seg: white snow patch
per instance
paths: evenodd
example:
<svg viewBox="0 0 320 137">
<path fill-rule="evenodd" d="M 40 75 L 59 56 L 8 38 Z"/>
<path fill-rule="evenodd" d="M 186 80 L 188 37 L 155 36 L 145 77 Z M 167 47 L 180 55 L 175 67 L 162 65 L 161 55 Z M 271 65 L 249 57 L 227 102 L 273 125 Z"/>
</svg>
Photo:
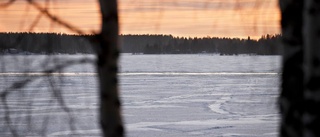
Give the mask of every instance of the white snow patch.
<svg viewBox="0 0 320 137">
<path fill-rule="evenodd" d="M 226 111 L 222 109 L 221 110 L 222 105 L 227 101 L 231 99 L 231 97 L 229 96 L 225 97 L 222 97 L 213 104 L 209 105 L 209 107 L 213 112 L 221 114 L 227 114 L 230 113 Z"/>
</svg>

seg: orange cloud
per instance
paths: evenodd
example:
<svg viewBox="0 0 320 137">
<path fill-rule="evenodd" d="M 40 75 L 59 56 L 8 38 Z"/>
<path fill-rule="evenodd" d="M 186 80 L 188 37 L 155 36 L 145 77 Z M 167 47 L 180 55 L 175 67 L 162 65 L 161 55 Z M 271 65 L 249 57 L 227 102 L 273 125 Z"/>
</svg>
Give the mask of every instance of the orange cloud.
<svg viewBox="0 0 320 137">
<path fill-rule="evenodd" d="M 132 32 L 141 34 L 144 33 L 149 32 L 160 34 L 172 34 L 178 36 L 190 36 L 195 37 L 195 36 L 244 37 L 251 36 L 257 38 L 268 33 L 270 34 L 279 33 L 279 12 L 277 8 L 276 0 L 268 1 L 268 3 L 255 3 L 255 0 L 245 0 L 237 2 L 226 0 L 207 1 L 191 0 L 185 1 L 177 0 L 173 1 L 169 0 L 163 0 L 160 4 L 155 1 L 142 1 L 143 4 L 137 3 L 123 3 L 120 6 L 121 15 L 122 33 L 132 33 Z"/>
<path fill-rule="evenodd" d="M 172 34 L 176 36 L 195 37 L 195 36 L 242 37 L 252 36 L 256 38 L 268 33 L 272 34 L 280 32 L 279 25 L 280 18 L 276 0 L 270 0 L 265 3 L 262 3 L 256 0 L 243 0 L 236 2 L 232 0 L 160 0 L 140 0 L 139 2 L 130 0 L 119 0 L 120 26 L 121 26 L 120 33 L 127 34 Z M 101 24 L 98 5 L 96 0 L 66 0 L 64 1 L 57 1 L 50 4 L 49 11 L 66 21 L 89 33 L 93 30 L 98 31 Z M 40 13 L 22 1 L 18 1 L 13 5 L 1 11 L 0 16 L 1 20 L 0 25 L 0 31 L 28 31 Z M 33 29 L 33 31 L 39 32 L 54 32 L 73 33 L 68 30 L 52 22 L 45 17 L 41 17 L 38 24 Z"/>
<path fill-rule="evenodd" d="M 5 26 L 5 29 L 1 29 L 0 31 L 28 31 L 32 28 L 32 31 L 37 32 L 54 32 L 75 33 L 55 23 L 43 15 L 41 16 L 39 11 L 34 8 L 23 1 L 18 1 L 14 3 L 14 4 L 7 8 L 2 10 L 0 13 L 0 17 L 2 20 L 0 23 L 0 25 Z M 63 2 L 58 1 L 50 4 L 48 9 L 52 14 L 69 23 L 89 33 L 93 30 L 98 30 L 100 25 L 99 12 L 97 3 L 93 0 L 83 1 L 82 2 L 70 0 L 71 1 L 61 1 Z M 35 23 L 38 18 L 39 20 L 35 27 L 31 27 Z M 44 8 L 44 3 L 39 3 L 42 4 Z"/>
</svg>

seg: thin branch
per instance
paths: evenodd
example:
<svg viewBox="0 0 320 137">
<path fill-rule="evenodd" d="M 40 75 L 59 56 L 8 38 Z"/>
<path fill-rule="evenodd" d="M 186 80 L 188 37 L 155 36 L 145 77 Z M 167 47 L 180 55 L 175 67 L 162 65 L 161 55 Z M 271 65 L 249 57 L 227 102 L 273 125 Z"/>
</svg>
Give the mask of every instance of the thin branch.
<svg viewBox="0 0 320 137">
<path fill-rule="evenodd" d="M 17 137 L 18 137 L 18 134 L 14 127 L 13 128 L 12 122 L 10 116 L 10 109 L 8 105 L 6 99 L 7 99 L 7 95 L 6 97 L 7 94 L 3 94 L 3 96 L 1 93 L 1 100 L 3 104 L 5 111 L 5 112 L 4 116 L 6 124 L 8 127 L 12 135 L 12 136 Z"/>
<path fill-rule="evenodd" d="M 9 1 L 4 3 L 0 3 L 0 8 L 4 8 L 8 7 L 16 1 L 17 0 L 9 0 Z"/>
<path fill-rule="evenodd" d="M 32 0 L 27 0 L 28 3 L 33 6 L 39 11 L 54 22 L 65 27 L 70 30 L 77 33 L 78 34 L 85 34 L 84 32 L 76 27 L 65 21 L 59 18 L 51 13 L 45 8 L 41 7 L 40 4 L 37 3 Z"/>
<path fill-rule="evenodd" d="M 72 60 L 66 61 L 62 64 L 59 64 L 51 68 L 44 70 L 41 72 L 39 73 L 45 73 L 49 75 L 50 74 L 63 69 L 73 65 L 89 63 L 93 63 L 94 61 L 94 60 L 86 58 L 83 58 L 85 59 L 82 59 L 75 61 Z M 14 90 L 16 89 L 20 89 L 24 87 L 35 79 L 34 77 L 13 83 L 10 87 L 7 88 L 2 91 L 1 91 L 0 95 L 1 99 L 9 94 L 9 92 Z"/>
<path fill-rule="evenodd" d="M 10 131 L 12 135 L 12 136 L 16 137 L 19 136 L 12 124 L 12 121 L 10 117 L 10 108 L 8 104 L 7 103 L 7 97 L 11 91 L 18 90 L 16 89 L 21 89 L 26 86 L 33 81 L 38 78 L 42 78 L 40 77 L 29 77 L 25 79 L 17 82 L 15 82 L 9 87 L 0 92 L 0 99 L 4 107 L 5 112 L 4 116 L 6 124 Z M 71 60 L 63 62 L 63 64 L 59 64 L 49 69 L 42 71 L 44 73 L 48 73 L 48 74 L 59 71 L 70 66 L 80 64 L 88 63 L 92 63 L 95 61 L 94 60 L 86 58 L 82 58 L 84 59 L 76 60 L 77 61 Z M 61 105 L 63 110 L 68 113 L 69 118 L 70 128 L 73 131 L 75 131 L 75 127 L 73 126 L 74 120 L 72 117 L 71 113 L 70 115 L 70 111 L 67 107 L 61 95 L 61 91 L 54 88 L 54 84 L 52 82 L 50 78 L 49 77 L 49 81 L 53 92 L 53 96 L 57 99 L 59 104 Z M 47 123 L 47 121 L 43 121 L 46 123 Z"/>
<path fill-rule="evenodd" d="M 31 25 L 29 29 L 29 31 L 32 31 L 36 25 L 37 25 L 40 20 L 42 16 L 42 15 L 40 12 L 38 15 Z"/>
<path fill-rule="evenodd" d="M 72 132 L 73 132 L 77 129 L 76 128 L 74 125 L 74 118 L 73 118 L 70 110 L 67 106 L 63 98 L 62 94 L 61 89 L 57 88 L 56 89 L 55 82 L 52 77 L 48 76 L 47 77 L 47 78 L 49 82 L 53 96 L 57 100 L 59 104 L 62 108 L 68 115 L 69 119 L 69 127 Z"/>
<path fill-rule="evenodd" d="M 42 13 L 39 13 L 38 15 L 31 25 L 29 29 L 29 31 L 32 31 L 35 26 L 37 25 L 40 20 L 42 16 Z M 50 0 L 46 0 L 45 3 L 45 9 L 48 9 L 50 2 Z"/>
</svg>

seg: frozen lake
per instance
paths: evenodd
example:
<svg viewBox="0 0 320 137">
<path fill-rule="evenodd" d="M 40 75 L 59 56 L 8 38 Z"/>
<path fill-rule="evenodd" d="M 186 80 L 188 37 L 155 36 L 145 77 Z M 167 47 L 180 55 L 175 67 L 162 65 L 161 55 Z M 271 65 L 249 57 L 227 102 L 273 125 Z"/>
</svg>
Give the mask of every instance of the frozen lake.
<svg viewBox="0 0 320 137">
<path fill-rule="evenodd" d="M 233 137 L 276 137 L 279 118 L 276 102 L 278 94 L 279 76 L 281 56 L 229 56 L 205 55 L 135 55 L 123 54 L 120 62 L 121 70 L 119 74 L 121 97 L 127 137 L 147 137 L 151 136 L 162 137 L 187 137 L 191 136 L 210 137 L 228 136 Z M 64 75 L 56 75 L 51 77 L 38 75 L 25 76 L 21 74 L 37 73 L 44 69 L 55 68 L 54 62 L 58 64 L 63 64 L 69 60 L 78 60 L 82 57 L 92 61 L 93 56 L 87 55 L 57 55 L 52 57 L 40 56 L 1 56 L 1 62 L 0 85 L 1 93 L 15 82 L 24 80 L 28 82 L 25 88 L 9 92 L 5 101 L 10 111 L 5 111 L 5 104 L 2 97 L 0 108 L 0 137 L 12 136 L 11 131 L 14 131 L 22 136 L 101 136 L 97 122 L 97 85 L 92 64 L 72 65 L 60 70 Z M 61 91 L 63 101 L 58 101 L 59 95 L 52 91 Z M 10 117 L 10 125 L 15 128 L 10 130 L 6 121 Z M 60 106 L 65 103 L 65 107 Z"/>
</svg>

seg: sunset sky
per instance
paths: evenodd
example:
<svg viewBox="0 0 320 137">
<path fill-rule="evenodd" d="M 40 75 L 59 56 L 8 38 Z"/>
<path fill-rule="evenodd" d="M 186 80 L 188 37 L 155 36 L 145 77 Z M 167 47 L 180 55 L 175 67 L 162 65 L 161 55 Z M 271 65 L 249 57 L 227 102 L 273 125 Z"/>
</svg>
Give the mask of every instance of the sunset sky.
<svg viewBox="0 0 320 137">
<path fill-rule="evenodd" d="M 262 35 L 267 34 L 275 34 L 280 32 L 279 25 L 280 16 L 277 4 L 277 0 L 118 0 L 119 4 L 120 22 L 120 34 L 172 34 L 173 36 L 194 37 L 236 37 L 245 38 L 249 36 L 253 38 L 258 38 Z M 0 32 L 7 32 L 9 31 L 14 32 L 27 31 L 40 32 L 50 32 L 73 33 L 61 26 L 54 23 L 44 16 L 39 15 L 39 12 L 22 0 L 18 0 L 14 4 L 8 7 L 0 9 Z M 87 33 L 94 31 L 99 31 L 100 23 L 99 16 L 99 12 L 97 0 L 51 0 L 49 6 L 49 11 L 63 20 L 83 30 Z M 30 27 L 35 21 L 37 17 L 41 18 L 35 27 Z M 45 0 L 35 0 L 39 3 Z M 44 2 L 40 4 L 45 7 Z"/>
</svg>

